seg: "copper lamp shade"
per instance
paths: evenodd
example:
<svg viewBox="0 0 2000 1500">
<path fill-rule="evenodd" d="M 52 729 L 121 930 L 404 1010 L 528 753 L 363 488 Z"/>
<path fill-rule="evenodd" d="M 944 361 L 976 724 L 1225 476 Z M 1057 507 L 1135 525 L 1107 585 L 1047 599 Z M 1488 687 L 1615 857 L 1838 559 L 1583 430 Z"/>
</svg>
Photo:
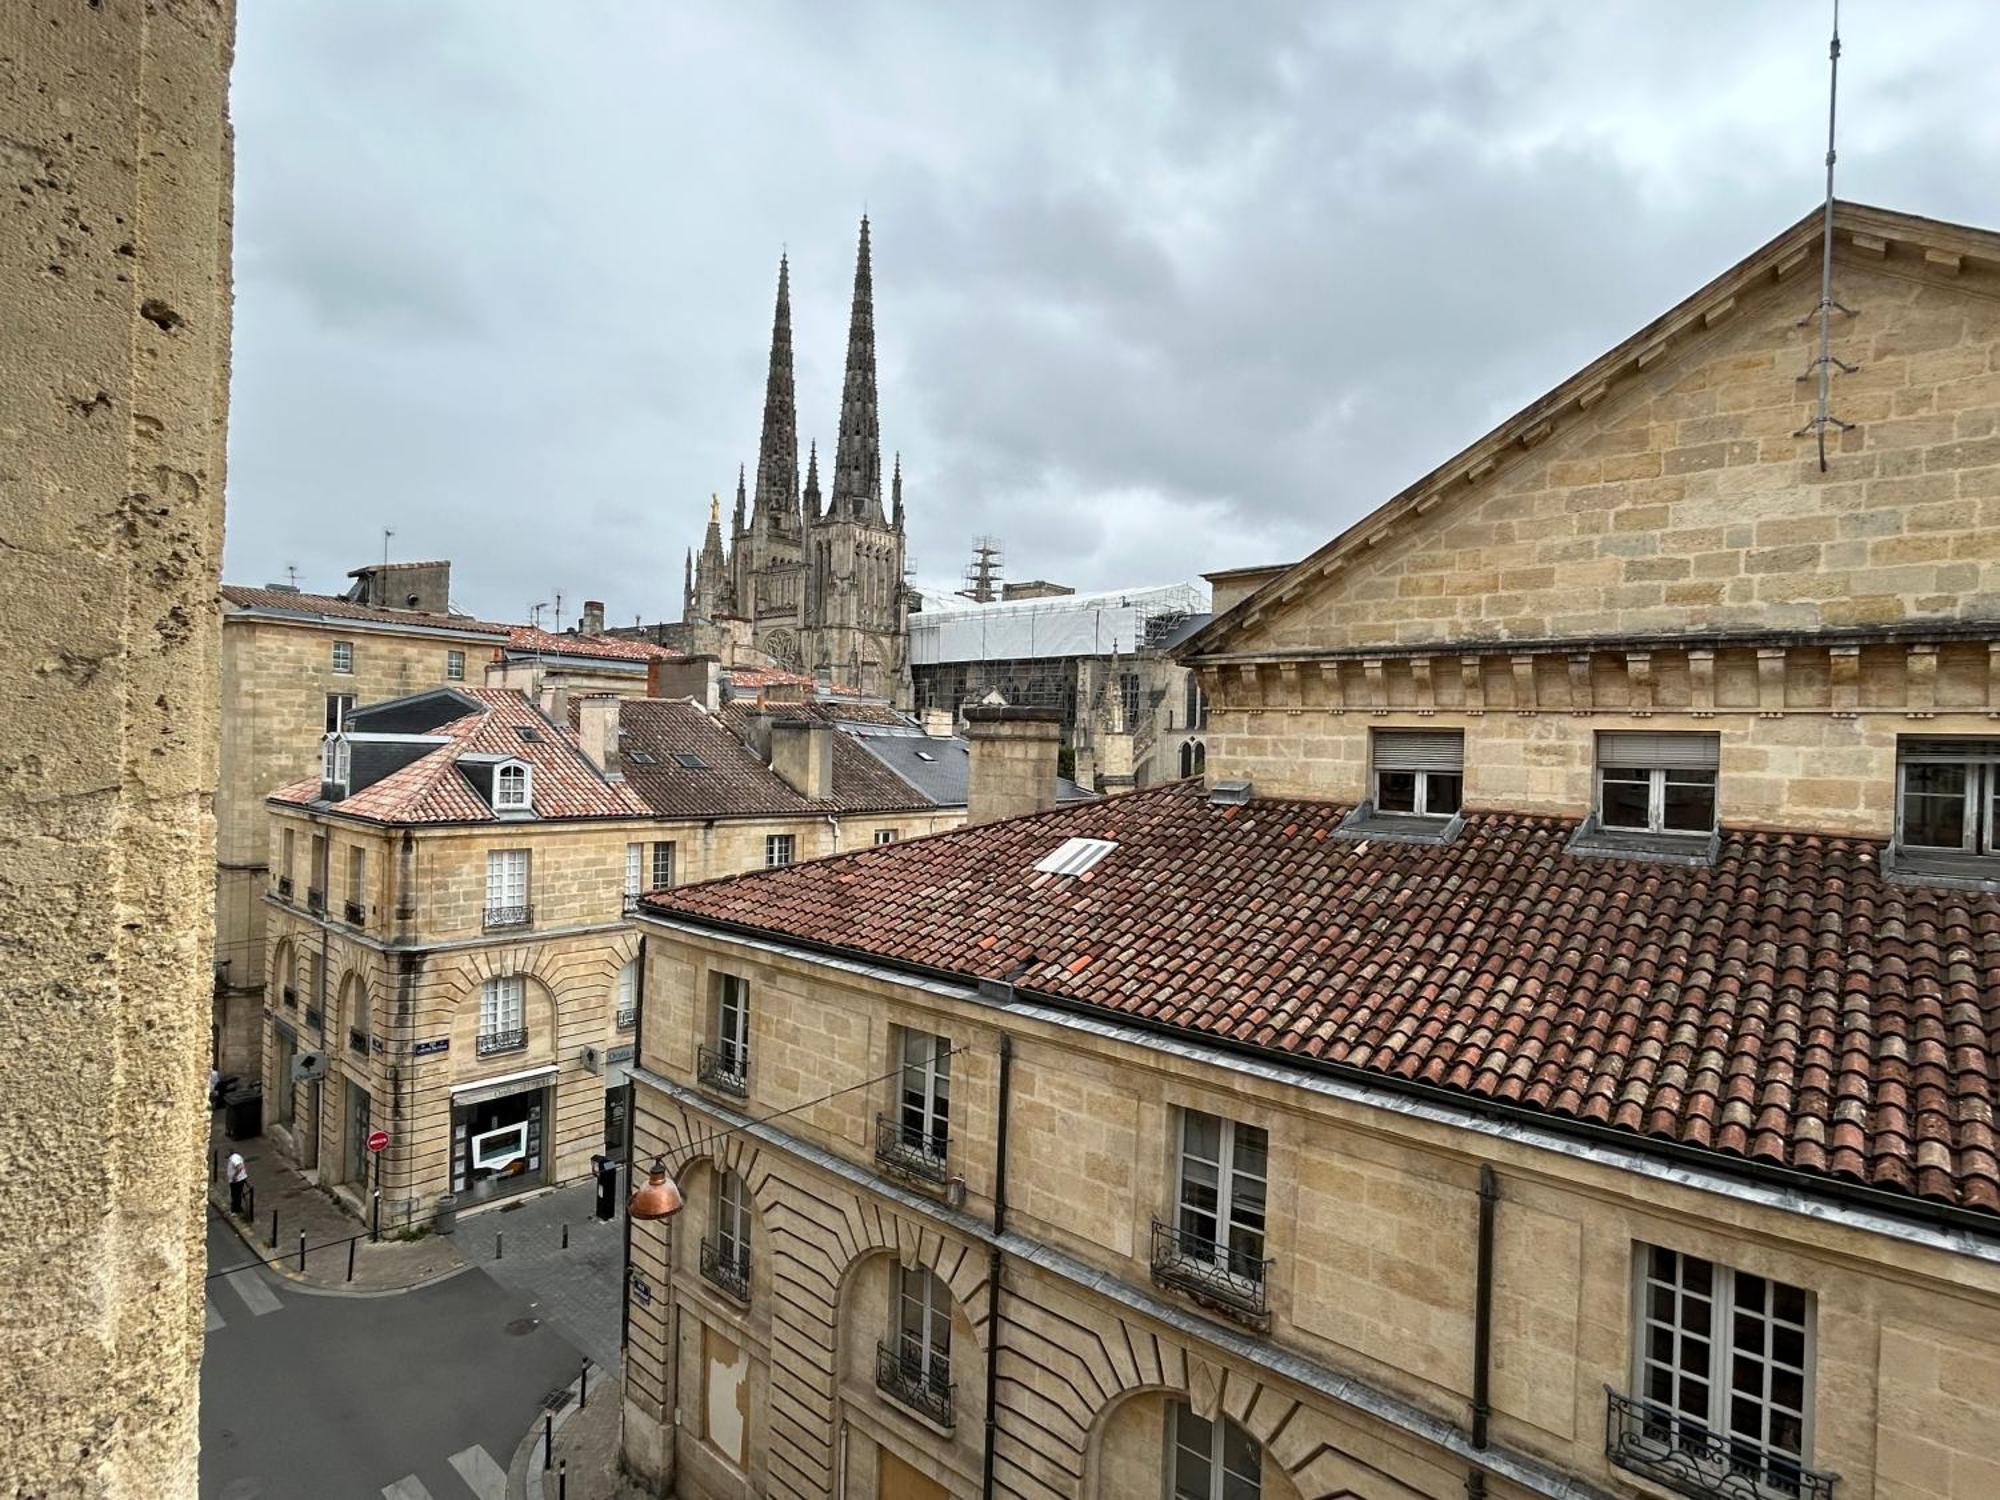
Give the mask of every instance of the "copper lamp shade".
<svg viewBox="0 0 2000 1500">
<path fill-rule="evenodd" d="M 680 1211 L 684 1203 L 682 1194 L 667 1172 L 663 1156 L 656 1156 L 649 1170 L 647 1183 L 633 1192 L 628 1204 L 628 1212 L 631 1219 L 643 1221 L 659 1221 L 668 1219 Z"/>
</svg>

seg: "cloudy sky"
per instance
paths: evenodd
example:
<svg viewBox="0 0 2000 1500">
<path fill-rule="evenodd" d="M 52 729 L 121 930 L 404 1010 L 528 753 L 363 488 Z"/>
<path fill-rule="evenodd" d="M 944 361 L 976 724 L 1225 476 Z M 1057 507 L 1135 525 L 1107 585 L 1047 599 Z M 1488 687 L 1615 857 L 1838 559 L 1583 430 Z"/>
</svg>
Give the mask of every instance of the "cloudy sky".
<svg viewBox="0 0 2000 1500">
<path fill-rule="evenodd" d="M 791 253 L 801 439 L 834 440 L 857 218 L 873 217 L 884 444 L 903 453 L 916 579 L 948 587 L 980 532 L 1002 539 L 1010 575 L 1116 588 L 1300 556 L 1809 210 L 1821 196 L 1828 17 L 1821 3 L 1348 0 L 1337 5 L 1149 0 L 968 5 L 290 0 L 242 7 L 233 98 L 238 144 L 236 328 L 227 577 L 328 588 L 380 553 L 453 559 L 455 604 L 489 618 L 522 619 L 535 601 L 605 598 L 614 620 L 678 618 L 682 554 L 756 448 L 777 255 Z M 2000 226 L 2000 114 L 1990 106 L 2000 4 L 1850 0 L 1843 13 L 1841 194 L 1936 217 Z"/>
</svg>

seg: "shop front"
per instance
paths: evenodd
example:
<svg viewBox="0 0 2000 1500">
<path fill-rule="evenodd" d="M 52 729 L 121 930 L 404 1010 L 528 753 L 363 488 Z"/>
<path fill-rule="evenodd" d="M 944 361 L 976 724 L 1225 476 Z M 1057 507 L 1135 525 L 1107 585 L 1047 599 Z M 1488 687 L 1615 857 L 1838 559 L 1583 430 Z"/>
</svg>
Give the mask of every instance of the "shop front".
<svg viewBox="0 0 2000 1500">
<path fill-rule="evenodd" d="M 452 1188 L 461 1211 L 495 1199 L 543 1186 L 550 1180 L 547 1128 L 552 1120 L 552 1092 L 558 1069 L 552 1065 L 452 1088 Z"/>
</svg>

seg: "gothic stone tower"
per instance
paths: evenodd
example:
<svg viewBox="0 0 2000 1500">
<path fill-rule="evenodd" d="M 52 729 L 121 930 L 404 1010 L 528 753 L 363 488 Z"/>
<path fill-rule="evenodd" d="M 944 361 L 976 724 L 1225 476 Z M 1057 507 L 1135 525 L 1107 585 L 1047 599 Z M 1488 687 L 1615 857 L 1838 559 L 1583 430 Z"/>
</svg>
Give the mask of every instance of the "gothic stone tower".
<svg viewBox="0 0 2000 1500">
<path fill-rule="evenodd" d="M 892 512 L 884 513 L 874 342 L 869 226 L 865 216 L 861 225 L 854 284 L 843 395 L 831 494 L 825 515 L 807 515 L 806 623 L 801 640 L 805 667 L 832 680 L 907 706 L 911 700 L 904 576 L 905 543 L 898 465 Z"/>
</svg>

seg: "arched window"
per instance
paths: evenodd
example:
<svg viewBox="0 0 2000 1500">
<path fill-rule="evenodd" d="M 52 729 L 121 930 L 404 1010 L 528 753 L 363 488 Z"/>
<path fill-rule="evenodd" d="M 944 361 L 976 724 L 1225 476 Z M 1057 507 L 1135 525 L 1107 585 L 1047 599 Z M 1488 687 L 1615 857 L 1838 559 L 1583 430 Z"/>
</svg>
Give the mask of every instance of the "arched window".
<svg viewBox="0 0 2000 1500">
<path fill-rule="evenodd" d="M 635 956 L 623 966 L 617 979 L 615 1011 L 616 1025 L 621 1028 L 632 1028 L 636 1023 L 639 964 Z"/>
<path fill-rule="evenodd" d="M 296 984 L 296 961 L 293 948 L 288 940 L 280 940 L 275 947 L 272 968 L 273 980 L 279 990 L 279 997 L 284 1005 L 295 1008 L 297 1003 Z"/>
<path fill-rule="evenodd" d="M 1261 1495 L 1261 1457 L 1258 1444 L 1236 1424 L 1220 1414 L 1214 1422 L 1202 1419 L 1185 1402 L 1175 1402 L 1170 1411 L 1170 1467 L 1166 1489 L 1167 1500 L 1258 1500 Z"/>
<path fill-rule="evenodd" d="M 1193 774 L 1202 774 L 1205 770 L 1206 753 L 1205 748 L 1205 742 L 1196 742 L 1193 751 Z"/>
</svg>

